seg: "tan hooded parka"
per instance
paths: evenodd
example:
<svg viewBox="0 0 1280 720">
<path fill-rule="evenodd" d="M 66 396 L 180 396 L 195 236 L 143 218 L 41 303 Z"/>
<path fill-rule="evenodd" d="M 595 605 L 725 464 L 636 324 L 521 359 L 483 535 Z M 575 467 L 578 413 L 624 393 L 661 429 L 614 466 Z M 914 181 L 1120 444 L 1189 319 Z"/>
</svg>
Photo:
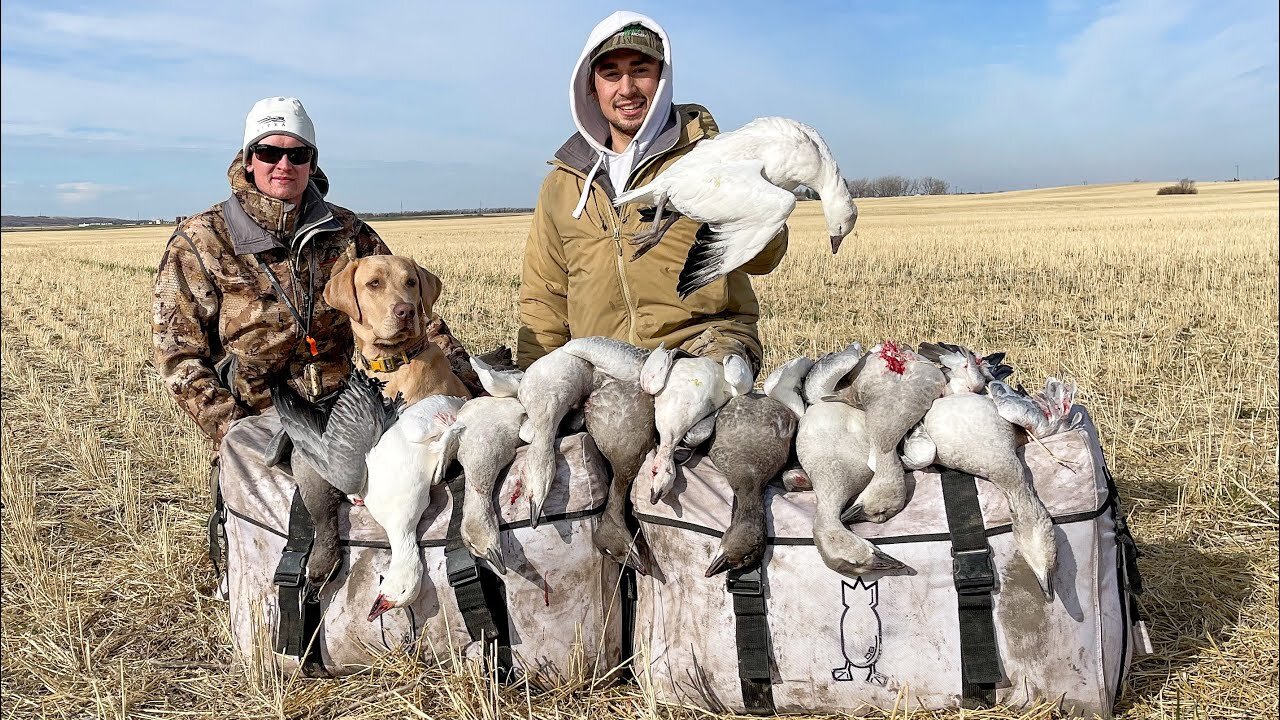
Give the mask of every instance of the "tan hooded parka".
<svg viewBox="0 0 1280 720">
<path fill-rule="evenodd" d="M 733 353 L 743 356 L 758 373 L 763 353 L 757 330 L 759 306 L 748 276 L 768 273 L 778 265 L 787 249 L 787 229 L 783 229 L 755 259 L 682 300 L 676 292 L 677 278 L 698 232 L 706 227 L 684 216 L 673 224 L 654 248 L 633 262 L 630 239 L 651 229 L 652 208 L 612 206 L 616 192 L 600 159 L 609 132 L 593 96 L 589 95 L 590 54 L 605 38 L 636 21 L 660 34 L 666 57 L 650 115 L 636 136 L 638 162 L 628 176 L 627 189 L 647 183 L 704 139 L 719 133 L 711 113 L 697 104 L 671 105 L 671 48 L 665 32 L 651 19 L 634 13 L 618 12 L 598 25 L 587 42 L 571 82 L 571 105 L 579 130 L 558 150 L 540 192 L 525 253 L 521 290 L 517 362 L 522 368 L 575 337 L 607 336 L 649 349 L 664 344 L 714 358 Z M 579 217 L 573 211 L 581 204 Z"/>
</svg>

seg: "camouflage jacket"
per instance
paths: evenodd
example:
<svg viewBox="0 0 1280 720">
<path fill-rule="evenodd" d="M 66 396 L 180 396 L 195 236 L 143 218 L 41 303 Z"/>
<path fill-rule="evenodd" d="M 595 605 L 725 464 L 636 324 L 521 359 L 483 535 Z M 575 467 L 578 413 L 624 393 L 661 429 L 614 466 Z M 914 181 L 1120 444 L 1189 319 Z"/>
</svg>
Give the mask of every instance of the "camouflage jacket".
<svg viewBox="0 0 1280 720">
<path fill-rule="evenodd" d="M 350 211 L 323 201 L 329 181 L 318 168 L 302 201 L 296 209 L 260 193 L 245 173 L 240 153 L 227 171 L 233 194 L 228 200 L 185 220 L 175 231 L 160 262 L 154 288 L 153 325 L 154 362 L 162 380 L 185 410 L 217 446 L 233 420 L 270 407 L 269 380 L 286 376 L 299 392 L 310 396 L 303 374 L 308 363 L 317 365 L 322 395 L 337 389 L 350 371 L 354 343 L 347 316 L 323 302 L 324 284 L 352 258 L 391 252 L 375 232 Z M 439 318 L 428 329 L 433 341 L 444 351 L 456 373 L 473 392 L 481 391 L 464 349 Z M 315 341 L 314 354 L 305 338 L 309 335 Z M 309 333 L 304 326 L 310 314 Z"/>
</svg>

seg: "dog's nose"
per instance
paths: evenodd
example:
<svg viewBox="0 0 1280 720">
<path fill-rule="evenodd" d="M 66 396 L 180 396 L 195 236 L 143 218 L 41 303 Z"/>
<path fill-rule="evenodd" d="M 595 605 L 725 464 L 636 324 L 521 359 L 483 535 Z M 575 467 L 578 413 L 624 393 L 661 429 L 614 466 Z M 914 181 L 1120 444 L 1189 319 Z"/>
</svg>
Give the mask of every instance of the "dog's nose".
<svg viewBox="0 0 1280 720">
<path fill-rule="evenodd" d="M 396 318 L 403 320 L 407 320 L 412 319 L 415 313 L 415 307 L 408 303 L 398 303 L 393 307 L 392 311 Z"/>
</svg>

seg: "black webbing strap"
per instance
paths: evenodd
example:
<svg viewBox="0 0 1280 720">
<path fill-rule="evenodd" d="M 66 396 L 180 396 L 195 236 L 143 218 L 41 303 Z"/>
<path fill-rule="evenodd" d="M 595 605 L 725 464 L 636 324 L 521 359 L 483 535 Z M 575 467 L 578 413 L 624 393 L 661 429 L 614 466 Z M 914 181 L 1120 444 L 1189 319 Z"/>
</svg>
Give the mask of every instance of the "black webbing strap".
<svg viewBox="0 0 1280 720">
<path fill-rule="evenodd" d="M 500 680 L 510 679 L 513 666 L 505 600 L 505 590 L 500 580 L 489 570 L 478 565 L 468 549 L 464 546 L 461 536 L 464 478 L 464 474 L 458 473 L 447 482 L 452 504 L 445 551 L 447 579 L 454 594 L 470 637 L 484 645 L 486 659 L 495 656 Z"/>
<path fill-rule="evenodd" d="M 1138 613 L 1136 600 L 1131 596 L 1140 595 L 1144 592 L 1143 582 L 1138 567 L 1137 560 L 1141 555 L 1126 519 L 1120 507 L 1118 490 L 1109 468 L 1104 461 L 1102 467 L 1109 494 L 1114 500 L 1115 533 L 1117 542 L 1120 567 L 1125 574 L 1121 577 L 1127 584 L 1126 590 L 1130 593 L 1133 612 Z M 1134 621 L 1138 619 L 1135 614 Z"/>
<path fill-rule="evenodd" d="M 619 680 L 628 683 L 635 681 L 635 646 L 634 639 L 637 614 L 638 590 L 638 572 L 628 564 L 622 564 L 620 580 L 622 594 L 621 601 L 621 614 L 622 630 L 621 645 L 623 666 L 619 673 Z M 647 547 L 642 548 L 640 544 L 644 542 L 639 520 L 635 516 L 629 495 L 624 502 L 624 519 L 637 552 L 647 552 Z"/>
<path fill-rule="evenodd" d="M 629 683 L 635 679 L 634 668 L 634 632 L 636 615 L 637 591 L 637 579 L 635 569 L 627 565 L 623 565 L 621 569 L 620 585 L 621 589 L 621 620 L 622 626 L 621 647 L 623 666 L 619 671 L 619 679 L 623 682 Z"/>
<path fill-rule="evenodd" d="M 769 715 L 776 714 L 772 692 L 769 635 L 762 572 L 758 565 L 750 570 L 730 570 L 725 587 L 732 597 L 736 629 L 738 668 L 744 706 L 748 713 L 758 715 Z"/>
<path fill-rule="evenodd" d="M 223 548 L 226 541 L 225 527 L 226 513 L 223 498 L 220 487 L 220 469 L 217 457 L 211 463 L 209 480 L 212 494 L 214 507 L 207 523 L 208 539 L 208 553 L 215 572 L 215 581 L 221 586 L 223 573 L 222 562 L 224 557 Z"/>
<path fill-rule="evenodd" d="M 948 469 L 941 474 L 943 497 L 952 544 L 953 578 L 957 593 L 962 677 L 962 698 L 966 706 L 991 706 L 995 700 L 995 688 L 1002 678 L 1001 674 L 993 613 L 993 592 L 995 588 L 995 571 L 990 547 L 987 541 L 975 477 L 968 474 Z"/>
<path fill-rule="evenodd" d="M 314 526 L 299 491 L 295 489 L 290 508 L 286 543 L 272 580 L 278 588 L 278 624 L 275 652 L 299 658 L 305 675 L 321 675 L 325 673 L 318 641 L 318 632 L 321 624 L 322 610 L 318 597 L 308 597 L 306 582 L 307 562 L 314 538 Z"/>
</svg>

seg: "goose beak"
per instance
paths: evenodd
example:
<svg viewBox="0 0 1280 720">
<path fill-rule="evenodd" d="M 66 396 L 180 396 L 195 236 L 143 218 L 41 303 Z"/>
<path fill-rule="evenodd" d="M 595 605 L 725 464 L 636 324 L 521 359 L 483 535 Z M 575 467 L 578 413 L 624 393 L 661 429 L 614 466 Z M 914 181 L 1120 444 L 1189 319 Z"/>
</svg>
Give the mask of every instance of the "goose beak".
<svg viewBox="0 0 1280 720">
<path fill-rule="evenodd" d="M 868 521 L 861 503 L 854 503 L 844 510 L 840 517 L 840 521 L 846 525 Z"/>
<path fill-rule="evenodd" d="M 730 569 L 731 565 L 725 554 L 721 553 L 711 563 L 708 567 L 705 573 L 705 577 L 709 578 L 715 575 Z"/>
<path fill-rule="evenodd" d="M 665 494 L 665 492 L 655 488 L 651 490 L 650 499 L 652 505 L 657 505 Z"/>
<path fill-rule="evenodd" d="M 1046 602 L 1051 602 L 1054 597 L 1054 591 L 1052 579 L 1052 576 L 1048 575 L 1043 576 L 1038 572 L 1035 574 L 1039 584 L 1045 596 Z"/>
<path fill-rule="evenodd" d="M 500 552 L 495 549 L 490 549 L 482 559 L 490 565 L 492 571 L 499 575 L 505 575 L 507 571 Z"/>
<path fill-rule="evenodd" d="M 649 576 L 650 572 L 649 563 L 643 555 L 634 545 L 629 551 L 624 564 L 629 566 L 642 576 Z"/>
<path fill-rule="evenodd" d="M 380 593 L 375 600 L 367 619 L 371 623 L 386 612 L 396 607 Z"/>
<path fill-rule="evenodd" d="M 535 502 L 532 497 L 529 498 L 530 520 L 530 527 L 536 529 L 539 525 L 541 513 L 541 505 Z"/>
<path fill-rule="evenodd" d="M 906 565 L 895 558 L 877 549 L 869 566 L 869 571 L 890 571 L 906 569 Z"/>
<path fill-rule="evenodd" d="M 834 235 L 830 235 L 830 242 L 833 255 L 837 254 L 839 248 L 842 243 L 844 238 L 840 236 Z"/>
</svg>

